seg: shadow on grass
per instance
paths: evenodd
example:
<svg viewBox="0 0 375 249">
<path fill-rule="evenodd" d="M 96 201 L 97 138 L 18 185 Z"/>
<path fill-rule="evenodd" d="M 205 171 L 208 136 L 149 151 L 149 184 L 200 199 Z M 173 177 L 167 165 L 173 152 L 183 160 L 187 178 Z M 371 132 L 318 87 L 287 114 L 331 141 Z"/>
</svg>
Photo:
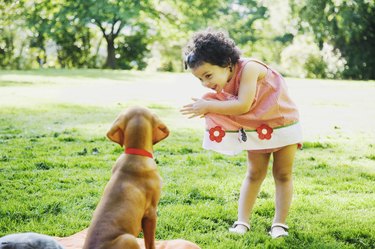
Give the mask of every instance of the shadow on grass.
<svg viewBox="0 0 375 249">
<path fill-rule="evenodd" d="M 76 78 L 74 79 L 81 78 L 102 78 L 114 80 L 129 81 L 137 80 L 142 79 L 149 79 L 155 76 L 155 74 L 146 72 L 123 70 L 98 69 L 36 69 L 34 70 L 24 70 L 26 71 L 9 70 L 2 72 L 0 70 L 0 77 L 2 73 L 3 74 L 19 76 L 20 75 L 24 75 L 46 77 L 53 77 Z"/>
</svg>

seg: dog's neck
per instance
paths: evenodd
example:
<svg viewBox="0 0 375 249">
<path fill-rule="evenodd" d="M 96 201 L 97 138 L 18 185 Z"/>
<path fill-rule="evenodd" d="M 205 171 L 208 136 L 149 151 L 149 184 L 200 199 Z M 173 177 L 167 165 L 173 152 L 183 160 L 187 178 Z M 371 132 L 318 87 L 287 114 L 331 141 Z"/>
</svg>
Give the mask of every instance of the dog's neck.
<svg viewBox="0 0 375 249">
<path fill-rule="evenodd" d="M 153 154 L 148 151 L 143 149 L 131 148 L 126 148 L 125 150 L 125 154 L 137 155 L 144 156 L 151 158 L 153 158 Z"/>
</svg>

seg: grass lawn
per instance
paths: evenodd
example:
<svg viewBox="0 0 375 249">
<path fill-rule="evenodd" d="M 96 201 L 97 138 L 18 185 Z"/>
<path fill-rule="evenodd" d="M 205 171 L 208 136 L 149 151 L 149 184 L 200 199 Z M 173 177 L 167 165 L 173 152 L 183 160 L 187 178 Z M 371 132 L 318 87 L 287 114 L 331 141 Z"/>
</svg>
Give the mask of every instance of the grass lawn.
<svg viewBox="0 0 375 249">
<path fill-rule="evenodd" d="M 169 239 L 182 238 L 195 242 L 205 249 L 280 248 L 375 248 L 375 82 L 287 79 L 290 92 L 300 108 L 305 140 L 304 149 L 298 152 L 294 169 L 294 197 L 288 220 L 291 236 L 273 241 L 267 234 L 274 214 L 274 185 L 270 169 L 259 195 L 251 220 L 252 230 L 243 237 L 230 234 L 227 230 L 236 219 L 239 189 L 246 170 L 246 152 L 236 156 L 225 156 L 202 149 L 203 119 L 188 120 L 179 113 L 179 108 L 190 101 L 190 97 L 199 97 L 206 91 L 193 76 L 186 74 L 154 73 L 98 70 L 39 70 L 34 71 L 0 71 L 0 237 L 10 233 L 30 231 L 59 236 L 71 235 L 87 227 L 110 174 L 112 165 L 122 151 L 120 147 L 106 139 L 105 133 L 119 112 L 128 106 L 136 104 L 149 107 L 161 117 L 171 130 L 170 137 L 155 146 L 155 155 L 163 182 L 162 194 L 158 211 L 157 239 Z"/>
</svg>

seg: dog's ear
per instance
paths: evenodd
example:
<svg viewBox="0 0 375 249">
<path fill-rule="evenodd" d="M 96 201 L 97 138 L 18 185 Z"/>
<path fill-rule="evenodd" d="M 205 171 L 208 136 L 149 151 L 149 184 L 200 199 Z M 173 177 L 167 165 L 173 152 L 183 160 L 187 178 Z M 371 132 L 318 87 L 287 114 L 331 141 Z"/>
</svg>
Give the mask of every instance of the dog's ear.
<svg viewBox="0 0 375 249">
<path fill-rule="evenodd" d="M 155 115 L 154 116 L 154 120 L 153 137 L 153 144 L 155 144 L 169 136 L 169 130 L 165 124 Z"/>
<path fill-rule="evenodd" d="M 124 143 L 124 132 L 123 121 L 120 117 L 116 119 L 107 133 L 107 137 L 114 142 L 118 143 L 119 145 L 123 147 Z"/>
</svg>

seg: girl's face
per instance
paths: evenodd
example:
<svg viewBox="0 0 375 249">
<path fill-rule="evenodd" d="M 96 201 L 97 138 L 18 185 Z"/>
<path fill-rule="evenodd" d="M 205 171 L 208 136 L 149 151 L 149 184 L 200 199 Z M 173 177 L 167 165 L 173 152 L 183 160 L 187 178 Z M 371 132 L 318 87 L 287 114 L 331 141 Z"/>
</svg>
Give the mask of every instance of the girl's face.
<svg viewBox="0 0 375 249">
<path fill-rule="evenodd" d="M 197 77 L 201 82 L 203 86 L 211 89 L 217 92 L 218 93 L 222 92 L 222 91 L 224 87 L 231 78 L 233 74 L 230 70 L 229 67 L 222 67 L 208 63 L 207 64 L 206 62 L 201 65 L 197 67 L 192 69 L 192 71 L 193 75 Z"/>
</svg>

